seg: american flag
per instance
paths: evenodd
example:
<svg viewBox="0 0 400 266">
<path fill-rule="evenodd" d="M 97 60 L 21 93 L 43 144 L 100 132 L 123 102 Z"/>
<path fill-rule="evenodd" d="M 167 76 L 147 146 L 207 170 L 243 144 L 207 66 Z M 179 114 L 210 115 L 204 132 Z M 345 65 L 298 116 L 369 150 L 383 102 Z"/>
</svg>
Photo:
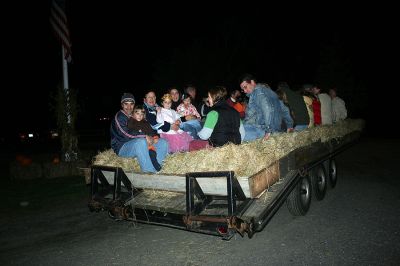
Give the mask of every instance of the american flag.
<svg viewBox="0 0 400 266">
<path fill-rule="evenodd" d="M 50 23 L 53 29 L 56 36 L 64 47 L 65 54 L 64 55 L 65 59 L 69 62 L 71 61 L 71 44 L 69 32 L 65 10 L 65 0 L 53 0 L 52 2 L 50 14 Z"/>
</svg>

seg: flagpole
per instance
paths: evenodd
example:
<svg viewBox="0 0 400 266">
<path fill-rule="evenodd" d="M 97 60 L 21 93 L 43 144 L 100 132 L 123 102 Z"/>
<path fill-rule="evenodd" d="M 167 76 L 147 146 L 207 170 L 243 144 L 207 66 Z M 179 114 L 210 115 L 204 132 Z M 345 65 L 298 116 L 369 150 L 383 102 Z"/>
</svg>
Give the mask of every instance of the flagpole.
<svg viewBox="0 0 400 266">
<path fill-rule="evenodd" d="M 68 63 L 66 58 L 65 57 L 65 49 L 63 45 L 61 45 L 62 51 L 61 56 L 62 54 L 62 60 L 63 78 L 63 88 L 65 92 L 66 98 L 66 104 L 67 120 L 68 124 L 71 124 L 71 119 L 69 107 L 69 90 L 68 71 Z"/>
<path fill-rule="evenodd" d="M 58 40 L 61 42 L 61 48 L 63 80 L 63 88 L 60 88 L 60 93 L 58 99 L 57 108 L 58 112 L 57 119 L 58 126 L 61 133 L 61 139 L 62 149 L 64 157 L 64 161 L 68 162 L 77 160 L 77 137 L 75 131 L 74 125 L 76 117 L 76 101 L 75 94 L 71 95 L 71 92 L 69 88 L 68 75 L 68 63 L 71 59 L 71 45 L 68 27 L 67 18 L 65 11 L 65 0 L 52 0 L 50 12 L 50 23 Z"/>
<path fill-rule="evenodd" d="M 63 79 L 63 89 L 65 97 L 65 110 L 67 117 L 67 126 L 63 129 L 63 133 L 66 137 L 67 141 L 67 145 L 63 144 L 64 156 L 64 161 L 68 162 L 77 160 L 77 156 L 78 156 L 76 148 L 76 136 L 74 135 L 73 126 L 71 120 L 70 96 L 69 90 L 68 73 L 68 62 L 65 56 L 65 49 L 64 45 L 61 45 L 62 49 L 62 57 Z"/>
</svg>

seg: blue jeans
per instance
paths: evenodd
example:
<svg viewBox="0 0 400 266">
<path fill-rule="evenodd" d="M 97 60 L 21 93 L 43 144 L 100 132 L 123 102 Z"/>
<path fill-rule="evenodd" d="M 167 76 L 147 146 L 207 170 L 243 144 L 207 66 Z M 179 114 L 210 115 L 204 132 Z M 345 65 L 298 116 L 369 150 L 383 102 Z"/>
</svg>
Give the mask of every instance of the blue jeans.
<svg viewBox="0 0 400 266">
<path fill-rule="evenodd" d="M 189 133 L 193 138 L 194 139 L 201 139 L 198 137 L 198 133 L 202 128 L 200 122 L 196 119 L 192 120 L 189 120 L 180 124 L 180 129 L 182 129 L 184 131 Z"/>
<path fill-rule="evenodd" d="M 257 139 L 263 138 L 265 135 L 265 131 L 253 125 L 243 123 L 245 124 L 243 124 L 245 131 L 245 136 L 243 141 L 251 141 Z"/>
<path fill-rule="evenodd" d="M 135 138 L 123 144 L 120 150 L 118 155 L 122 157 L 135 157 L 137 158 L 142 171 L 143 172 L 150 172 L 154 173 L 157 172 L 152 163 L 149 154 L 146 138 Z M 156 149 L 157 156 L 157 160 L 161 166 L 167 154 L 169 143 L 164 139 L 160 138 L 156 144 L 154 145 Z"/>
<path fill-rule="evenodd" d="M 296 125 L 294 128 L 295 131 L 300 131 L 304 130 L 308 128 L 308 125 Z"/>
</svg>

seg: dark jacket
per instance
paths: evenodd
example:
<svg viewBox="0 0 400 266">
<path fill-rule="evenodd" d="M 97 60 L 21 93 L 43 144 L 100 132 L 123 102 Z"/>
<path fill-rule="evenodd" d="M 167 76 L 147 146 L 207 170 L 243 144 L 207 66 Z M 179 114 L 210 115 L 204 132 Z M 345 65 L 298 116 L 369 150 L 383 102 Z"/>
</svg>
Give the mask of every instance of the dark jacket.
<svg viewBox="0 0 400 266">
<path fill-rule="evenodd" d="M 287 97 L 288 102 L 290 106 L 291 111 L 293 111 L 294 115 L 294 124 L 297 125 L 308 125 L 310 121 L 309 122 L 309 117 L 306 104 L 305 103 L 303 97 L 300 93 L 293 91 L 289 88 L 282 88 L 282 89 L 285 93 Z"/>
<path fill-rule="evenodd" d="M 180 102 L 179 100 L 175 102 L 175 101 L 172 100 L 171 106 L 171 110 L 172 109 L 176 111 L 178 106 L 181 104 L 181 100 Z"/>
<path fill-rule="evenodd" d="M 157 116 L 156 107 L 158 106 L 150 106 L 145 103 L 144 104 L 144 108 L 146 115 L 146 119 L 150 124 L 152 128 L 156 131 L 159 129 L 160 129 L 164 132 L 168 132 L 170 130 L 171 126 L 171 124 L 167 122 L 164 121 L 163 123 L 157 123 Z"/>
<path fill-rule="evenodd" d="M 240 116 L 238 112 L 230 106 L 228 104 L 225 100 L 220 100 L 211 108 L 211 112 L 213 110 L 218 113 L 218 120 L 209 139 L 210 144 L 215 147 L 221 146 L 229 142 L 236 144 L 241 144 L 241 137 L 239 129 L 240 127 Z"/>
<path fill-rule="evenodd" d="M 149 122 L 146 120 L 137 121 L 137 120 L 131 117 L 128 121 L 128 128 L 138 134 L 144 134 L 149 136 L 153 136 L 157 135 L 155 131 L 152 128 Z"/>
<path fill-rule="evenodd" d="M 121 109 L 120 111 L 116 113 L 115 117 L 112 119 L 110 128 L 111 140 L 111 146 L 115 153 L 118 155 L 120 150 L 124 143 L 131 140 L 131 139 L 139 137 L 145 137 L 145 135 L 138 132 L 134 132 L 134 131 L 129 129 L 128 126 L 128 122 L 129 118 Z"/>
</svg>

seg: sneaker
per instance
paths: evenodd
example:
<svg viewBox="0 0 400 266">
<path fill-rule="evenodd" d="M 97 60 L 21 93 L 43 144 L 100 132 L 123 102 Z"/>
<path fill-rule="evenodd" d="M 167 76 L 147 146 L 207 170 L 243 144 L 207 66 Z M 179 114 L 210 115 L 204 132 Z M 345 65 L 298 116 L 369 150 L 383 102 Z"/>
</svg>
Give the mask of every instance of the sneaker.
<svg viewBox="0 0 400 266">
<path fill-rule="evenodd" d="M 158 162 L 156 157 L 157 155 L 155 151 L 153 150 L 149 150 L 149 155 L 153 165 L 157 172 L 161 170 L 161 166 Z"/>
</svg>

